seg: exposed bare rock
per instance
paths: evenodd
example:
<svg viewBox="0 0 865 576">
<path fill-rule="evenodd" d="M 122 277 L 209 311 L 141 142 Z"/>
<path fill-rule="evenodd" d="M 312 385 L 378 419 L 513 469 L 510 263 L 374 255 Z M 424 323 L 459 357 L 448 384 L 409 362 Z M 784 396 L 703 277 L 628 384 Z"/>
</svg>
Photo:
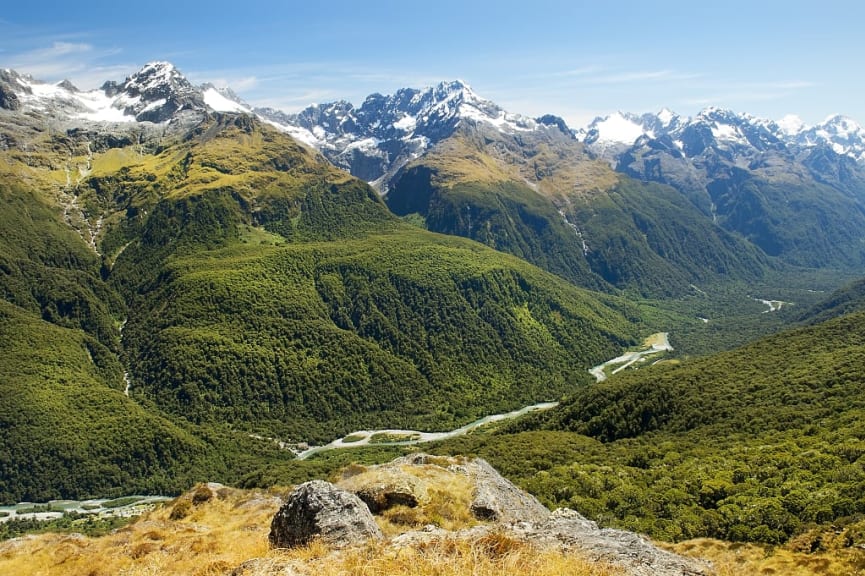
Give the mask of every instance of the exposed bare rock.
<svg viewBox="0 0 865 576">
<path fill-rule="evenodd" d="M 479 519 L 506 523 L 517 522 L 539 522 L 545 520 L 551 513 L 535 497 L 522 490 L 503 477 L 490 465 L 483 459 L 478 458 L 471 461 L 464 466 L 467 473 L 475 480 L 475 490 L 471 510 L 474 516 Z"/>
<path fill-rule="evenodd" d="M 0 108 L 11 110 L 18 110 L 20 107 L 20 102 L 17 95 L 0 84 Z"/>
<path fill-rule="evenodd" d="M 513 527 L 515 532 L 540 547 L 555 547 L 565 551 L 578 551 L 597 561 L 606 562 L 623 567 L 628 575 L 637 576 L 706 576 L 714 573 L 707 564 L 662 550 L 640 535 L 627 531 L 612 529 L 599 529 L 596 523 L 588 520 L 578 513 L 569 509 L 558 509 L 551 514 L 546 521 L 539 524 L 528 523 Z"/>
<path fill-rule="evenodd" d="M 272 521 L 269 540 L 272 547 L 285 548 L 301 546 L 318 537 L 334 547 L 340 547 L 363 541 L 371 538 L 384 539 L 382 534 L 367 506 L 358 497 L 327 482 L 317 480 L 301 484 L 289 496 Z"/>
<path fill-rule="evenodd" d="M 662 550 L 644 538 L 636 534 L 620 530 L 602 529 L 573 510 L 561 509 L 552 513 L 547 520 L 537 524 L 527 522 L 508 525 L 496 524 L 485 524 L 462 530 L 452 532 L 433 526 L 401 534 L 390 541 L 388 545 L 397 549 L 426 546 L 437 542 L 450 541 L 476 542 L 492 534 L 498 534 L 531 544 L 539 550 L 556 550 L 562 553 L 577 553 L 601 564 L 617 566 L 617 573 L 626 576 L 709 576 L 714 573 L 707 564 Z"/>
<path fill-rule="evenodd" d="M 340 482 L 341 487 L 352 492 L 365 502 L 372 513 L 376 514 L 397 505 L 404 505 L 412 508 L 428 501 L 428 483 L 406 472 L 395 466 L 379 468 L 373 472 L 357 474 Z"/>
<path fill-rule="evenodd" d="M 575 554 L 617 567 L 617 573 L 629 576 L 708 576 L 714 573 L 709 565 L 662 550 L 644 537 L 627 531 L 602 528 L 573 510 L 561 509 L 551 513 L 536 499 L 504 478 L 485 460 L 415 454 L 378 466 L 353 466 L 345 471 L 338 486 L 357 494 L 375 511 L 384 511 L 394 505 L 423 506 L 451 490 L 453 494 L 451 502 L 467 508 L 480 523 L 452 531 L 433 525 L 399 534 L 388 541 L 386 546 L 393 549 L 420 548 L 440 542 L 458 541 L 472 543 L 494 536 L 501 536 L 525 543 L 539 550 L 551 550 L 565 554 Z M 382 538 L 366 506 L 359 498 L 324 482 L 318 481 L 301 485 L 288 499 L 273 521 L 270 538 L 272 546 L 289 547 L 305 543 L 317 535 L 340 546 L 371 537 Z"/>
</svg>

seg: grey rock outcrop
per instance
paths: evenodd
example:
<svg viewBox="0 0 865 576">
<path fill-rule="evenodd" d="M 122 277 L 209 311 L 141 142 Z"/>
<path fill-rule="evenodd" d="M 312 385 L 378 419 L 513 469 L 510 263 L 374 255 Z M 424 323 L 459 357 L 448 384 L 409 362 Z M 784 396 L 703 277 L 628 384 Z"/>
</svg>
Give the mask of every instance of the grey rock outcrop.
<svg viewBox="0 0 865 576">
<path fill-rule="evenodd" d="M 20 109 L 20 101 L 16 91 L 16 87 L 24 92 L 28 90 L 22 87 L 18 82 L 19 75 L 13 71 L 0 69 L 0 108 L 13 111 Z"/>
<path fill-rule="evenodd" d="M 367 506 L 358 497 L 327 482 L 317 480 L 301 484 L 289 496 L 272 521 L 269 536 L 270 546 L 277 548 L 287 548 L 305 545 L 317 537 L 335 547 L 341 547 L 373 538 L 383 540 L 383 536 Z"/>
<path fill-rule="evenodd" d="M 494 521 L 505 523 L 520 522 L 542 522 L 550 515 L 550 511 L 533 496 L 522 490 L 503 477 L 488 463 L 484 459 L 477 458 L 467 463 L 463 467 L 467 474 L 474 480 L 475 488 L 471 509 L 472 514 L 479 520 Z"/>
<path fill-rule="evenodd" d="M 480 523 L 455 531 L 432 525 L 404 532 L 390 539 L 385 546 L 395 550 L 453 541 L 473 543 L 501 535 L 540 550 L 551 550 L 557 553 L 578 555 L 597 562 L 613 566 L 617 573 L 629 576 L 709 576 L 715 573 L 709 564 L 665 551 L 644 537 L 628 531 L 600 527 L 573 510 L 561 509 L 551 513 L 539 501 L 504 478 L 485 460 L 412 454 L 382 465 L 369 467 L 357 466 L 344 472 L 338 488 L 325 482 L 317 481 L 304 484 L 292 493 L 272 523 L 270 538 L 273 547 L 288 547 L 303 544 L 317 536 L 338 547 L 382 536 L 367 507 L 355 494 L 360 495 L 375 511 L 382 512 L 395 505 L 417 506 L 422 509 L 441 496 L 443 487 L 452 491 L 450 504 L 467 507 Z"/>
<path fill-rule="evenodd" d="M 526 523 L 512 527 L 516 534 L 540 547 L 554 547 L 564 552 L 579 551 L 594 560 L 621 566 L 629 576 L 706 576 L 713 573 L 707 564 L 662 550 L 640 535 L 626 531 L 606 528 L 600 529 L 595 522 L 588 520 L 572 509 L 557 509 L 543 522 L 538 524 Z"/>
<path fill-rule="evenodd" d="M 406 474 L 384 474 L 375 482 L 353 491 L 369 508 L 374 515 L 398 505 L 402 505 L 413 508 L 428 499 L 428 488 L 425 482 Z"/>
<path fill-rule="evenodd" d="M 593 561 L 614 566 L 617 574 L 625 576 L 709 576 L 715 573 L 708 564 L 662 550 L 643 537 L 630 532 L 612 529 L 600 529 L 595 522 L 586 519 L 578 513 L 569 509 L 558 509 L 541 523 L 522 522 L 507 525 L 497 524 L 485 524 L 454 532 L 431 526 L 396 536 L 389 543 L 393 548 L 420 547 L 448 540 L 473 542 L 494 534 L 503 535 L 529 544 L 540 550 L 554 550 L 564 554 L 577 553 Z"/>
</svg>

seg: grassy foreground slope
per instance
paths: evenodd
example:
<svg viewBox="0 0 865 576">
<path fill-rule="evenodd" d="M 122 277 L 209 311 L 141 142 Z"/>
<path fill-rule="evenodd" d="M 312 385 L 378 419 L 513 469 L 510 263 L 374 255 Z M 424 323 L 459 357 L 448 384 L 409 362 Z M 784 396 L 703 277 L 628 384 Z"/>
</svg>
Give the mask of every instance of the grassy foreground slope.
<svg viewBox="0 0 865 576">
<path fill-rule="evenodd" d="M 849 547 L 865 543 L 862 521 L 865 517 L 865 403 L 862 392 L 865 369 L 865 314 L 857 312 L 816 325 L 778 334 L 732 351 L 676 365 L 658 366 L 623 375 L 580 391 L 559 408 L 510 427 L 510 433 L 448 442 L 442 450 L 479 453 L 552 505 L 569 505 L 602 522 L 642 531 L 659 538 L 676 540 L 704 536 L 740 541 L 779 543 L 809 540 L 817 551 L 824 531 L 848 530 Z"/>
</svg>

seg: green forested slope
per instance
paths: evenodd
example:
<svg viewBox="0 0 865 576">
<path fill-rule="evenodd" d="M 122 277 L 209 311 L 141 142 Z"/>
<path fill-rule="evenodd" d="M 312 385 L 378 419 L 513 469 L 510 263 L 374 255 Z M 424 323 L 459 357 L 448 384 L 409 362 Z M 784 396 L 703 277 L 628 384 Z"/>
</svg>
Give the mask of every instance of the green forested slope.
<svg viewBox="0 0 865 576">
<path fill-rule="evenodd" d="M 357 426 L 447 427 L 487 413 L 559 396 L 588 381 L 586 368 L 635 340 L 637 310 L 613 298 L 585 292 L 522 261 L 462 239 L 439 236 L 398 221 L 369 187 L 319 163 L 303 150 L 283 160 L 286 168 L 268 176 L 281 136 L 262 127 L 247 128 L 230 125 L 214 132 L 188 155 L 166 149 L 164 158 L 181 157 L 186 174 L 203 174 L 240 140 L 245 144 L 242 166 L 223 167 L 216 187 L 210 182 L 192 189 L 188 176 L 177 189 L 168 181 L 164 194 L 114 264 L 109 280 L 126 296 L 130 311 L 124 337 L 136 391 L 172 413 L 197 422 L 227 421 L 300 440 L 326 440 Z M 121 222 L 108 236 L 127 233 L 135 223 Z"/>
<path fill-rule="evenodd" d="M 831 186 L 805 178 L 767 178 L 734 167 L 727 178 L 718 178 L 708 185 L 708 191 L 717 208 L 719 225 L 728 230 L 737 232 L 758 246 L 766 253 L 790 264 L 807 267 L 836 267 L 846 269 L 860 270 L 865 263 L 862 230 L 865 225 L 865 208 L 857 194 L 852 193 L 843 186 Z"/>
<path fill-rule="evenodd" d="M 855 313 L 810 327 L 785 332 L 732 351 L 678 365 L 658 366 L 619 376 L 580 391 L 557 409 L 511 426 L 509 433 L 451 442 L 442 450 L 475 452 L 486 456 L 552 505 L 569 505 L 605 523 L 639 529 L 660 538 L 679 539 L 700 536 L 779 543 L 816 525 L 845 526 L 865 519 L 865 436 L 863 391 L 865 368 L 865 314 Z"/>
<path fill-rule="evenodd" d="M 6 302 L 0 301 L 0 355 L 3 365 L 0 375 L 0 475 L 0 501 L 43 500 L 74 495 L 101 495 L 134 490 L 158 493 L 177 489 L 198 477 L 191 472 L 194 462 L 204 463 L 207 446 L 202 442 L 123 396 L 122 368 L 108 349 L 80 330 L 58 327 Z"/>
<path fill-rule="evenodd" d="M 115 317 L 122 317 L 124 306 L 121 299 L 104 285 L 100 276 L 100 263 L 98 258 L 72 229 L 62 221 L 59 209 L 50 206 L 37 191 L 30 186 L 7 178 L 0 178 L 0 290 L 5 300 L 60 326 L 82 329 L 114 351 L 118 351 L 119 341 Z"/>
<path fill-rule="evenodd" d="M 536 143 L 527 136 L 512 142 L 506 136 L 483 133 L 477 126 L 474 131 L 465 129 L 408 165 L 395 179 L 385 201 L 397 215 L 418 215 L 429 230 L 471 238 L 520 257 L 580 285 L 598 289 L 621 288 L 644 296 L 665 297 L 687 294 L 691 283 L 760 279 L 771 265 L 766 255 L 753 245 L 716 225 L 683 195 L 672 187 L 634 180 L 626 176 L 613 174 L 604 162 L 587 157 L 579 144 L 564 138 Z"/>
<path fill-rule="evenodd" d="M 614 188 L 569 205 L 567 213 L 570 221 L 580 228 L 588 249 L 587 257 L 593 270 L 616 287 L 636 289 L 645 293 L 664 296 L 684 294 L 691 283 L 716 282 L 731 280 L 753 281 L 763 276 L 771 264 L 764 254 L 752 245 L 716 226 L 706 218 L 683 196 L 670 187 L 622 178 Z"/>
<path fill-rule="evenodd" d="M 798 317 L 798 321 L 814 324 L 839 316 L 865 309 L 865 279 L 851 282 L 843 286 L 815 305 L 802 312 Z"/>
<path fill-rule="evenodd" d="M 401 216 L 416 214 L 423 218 L 425 227 L 432 231 L 471 238 L 498 250 L 515 255 L 582 286 L 598 289 L 611 288 L 601 277 L 592 272 L 583 254 L 582 244 L 575 232 L 563 219 L 551 202 L 521 181 L 472 182 L 451 181 L 448 176 L 439 179 L 436 169 L 422 165 L 411 168 L 402 174 L 386 198 L 389 208 Z"/>
<path fill-rule="evenodd" d="M 90 134 L 52 136 L 34 129 L 27 155 L 10 148 L 0 171 L 0 300 L 2 446 L 0 450 L 0 500 L 105 495 L 122 491 L 172 492 L 197 480 L 235 481 L 265 461 L 284 461 L 292 454 L 277 452 L 270 441 L 250 439 L 249 432 L 295 440 L 328 440 L 355 427 L 383 425 L 439 429 L 521 404 L 556 398 L 587 382 L 586 368 L 634 342 L 642 330 L 636 309 L 620 300 L 587 292 L 521 261 L 464 239 L 440 236 L 403 223 L 391 214 L 372 188 L 327 165 L 319 156 L 249 117 L 214 114 L 188 132 L 149 136 L 140 146 L 121 139 L 102 148 L 90 147 Z M 77 182 L 67 177 L 75 162 L 88 168 Z M 129 398 L 124 393 L 126 369 L 131 381 Z"/>
</svg>

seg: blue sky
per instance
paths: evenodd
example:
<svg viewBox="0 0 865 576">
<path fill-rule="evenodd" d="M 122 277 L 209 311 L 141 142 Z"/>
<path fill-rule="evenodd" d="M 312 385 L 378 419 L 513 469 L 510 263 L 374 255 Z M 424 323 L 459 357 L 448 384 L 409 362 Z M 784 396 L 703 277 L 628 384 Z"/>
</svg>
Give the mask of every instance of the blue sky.
<svg viewBox="0 0 865 576">
<path fill-rule="evenodd" d="M 370 92 L 391 93 L 402 86 L 421 87 L 458 77 L 471 85 L 477 93 L 515 112 L 531 115 L 556 113 L 575 126 L 612 111 L 650 112 L 665 107 L 689 116 L 710 104 L 777 120 L 793 112 L 812 124 L 838 112 L 865 124 L 865 33 L 865 3 L 856 1 L 729 0 L 725 2 L 533 0 L 529 2 L 450 0 L 287 2 L 244 0 L 195 4 L 154 0 L 146 2 L 78 2 L 8 3 L 0 14 L 0 67 L 14 68 L 50 82 L 68 77 L 82 88 L 94 88 L 106 80 L 121 80 L 150 60 L 170 60 L 193 81 L 228 85 L 249 102 L 294 111 L 314 102 L 345 99 L 359 105 Z"/>
</svg>

